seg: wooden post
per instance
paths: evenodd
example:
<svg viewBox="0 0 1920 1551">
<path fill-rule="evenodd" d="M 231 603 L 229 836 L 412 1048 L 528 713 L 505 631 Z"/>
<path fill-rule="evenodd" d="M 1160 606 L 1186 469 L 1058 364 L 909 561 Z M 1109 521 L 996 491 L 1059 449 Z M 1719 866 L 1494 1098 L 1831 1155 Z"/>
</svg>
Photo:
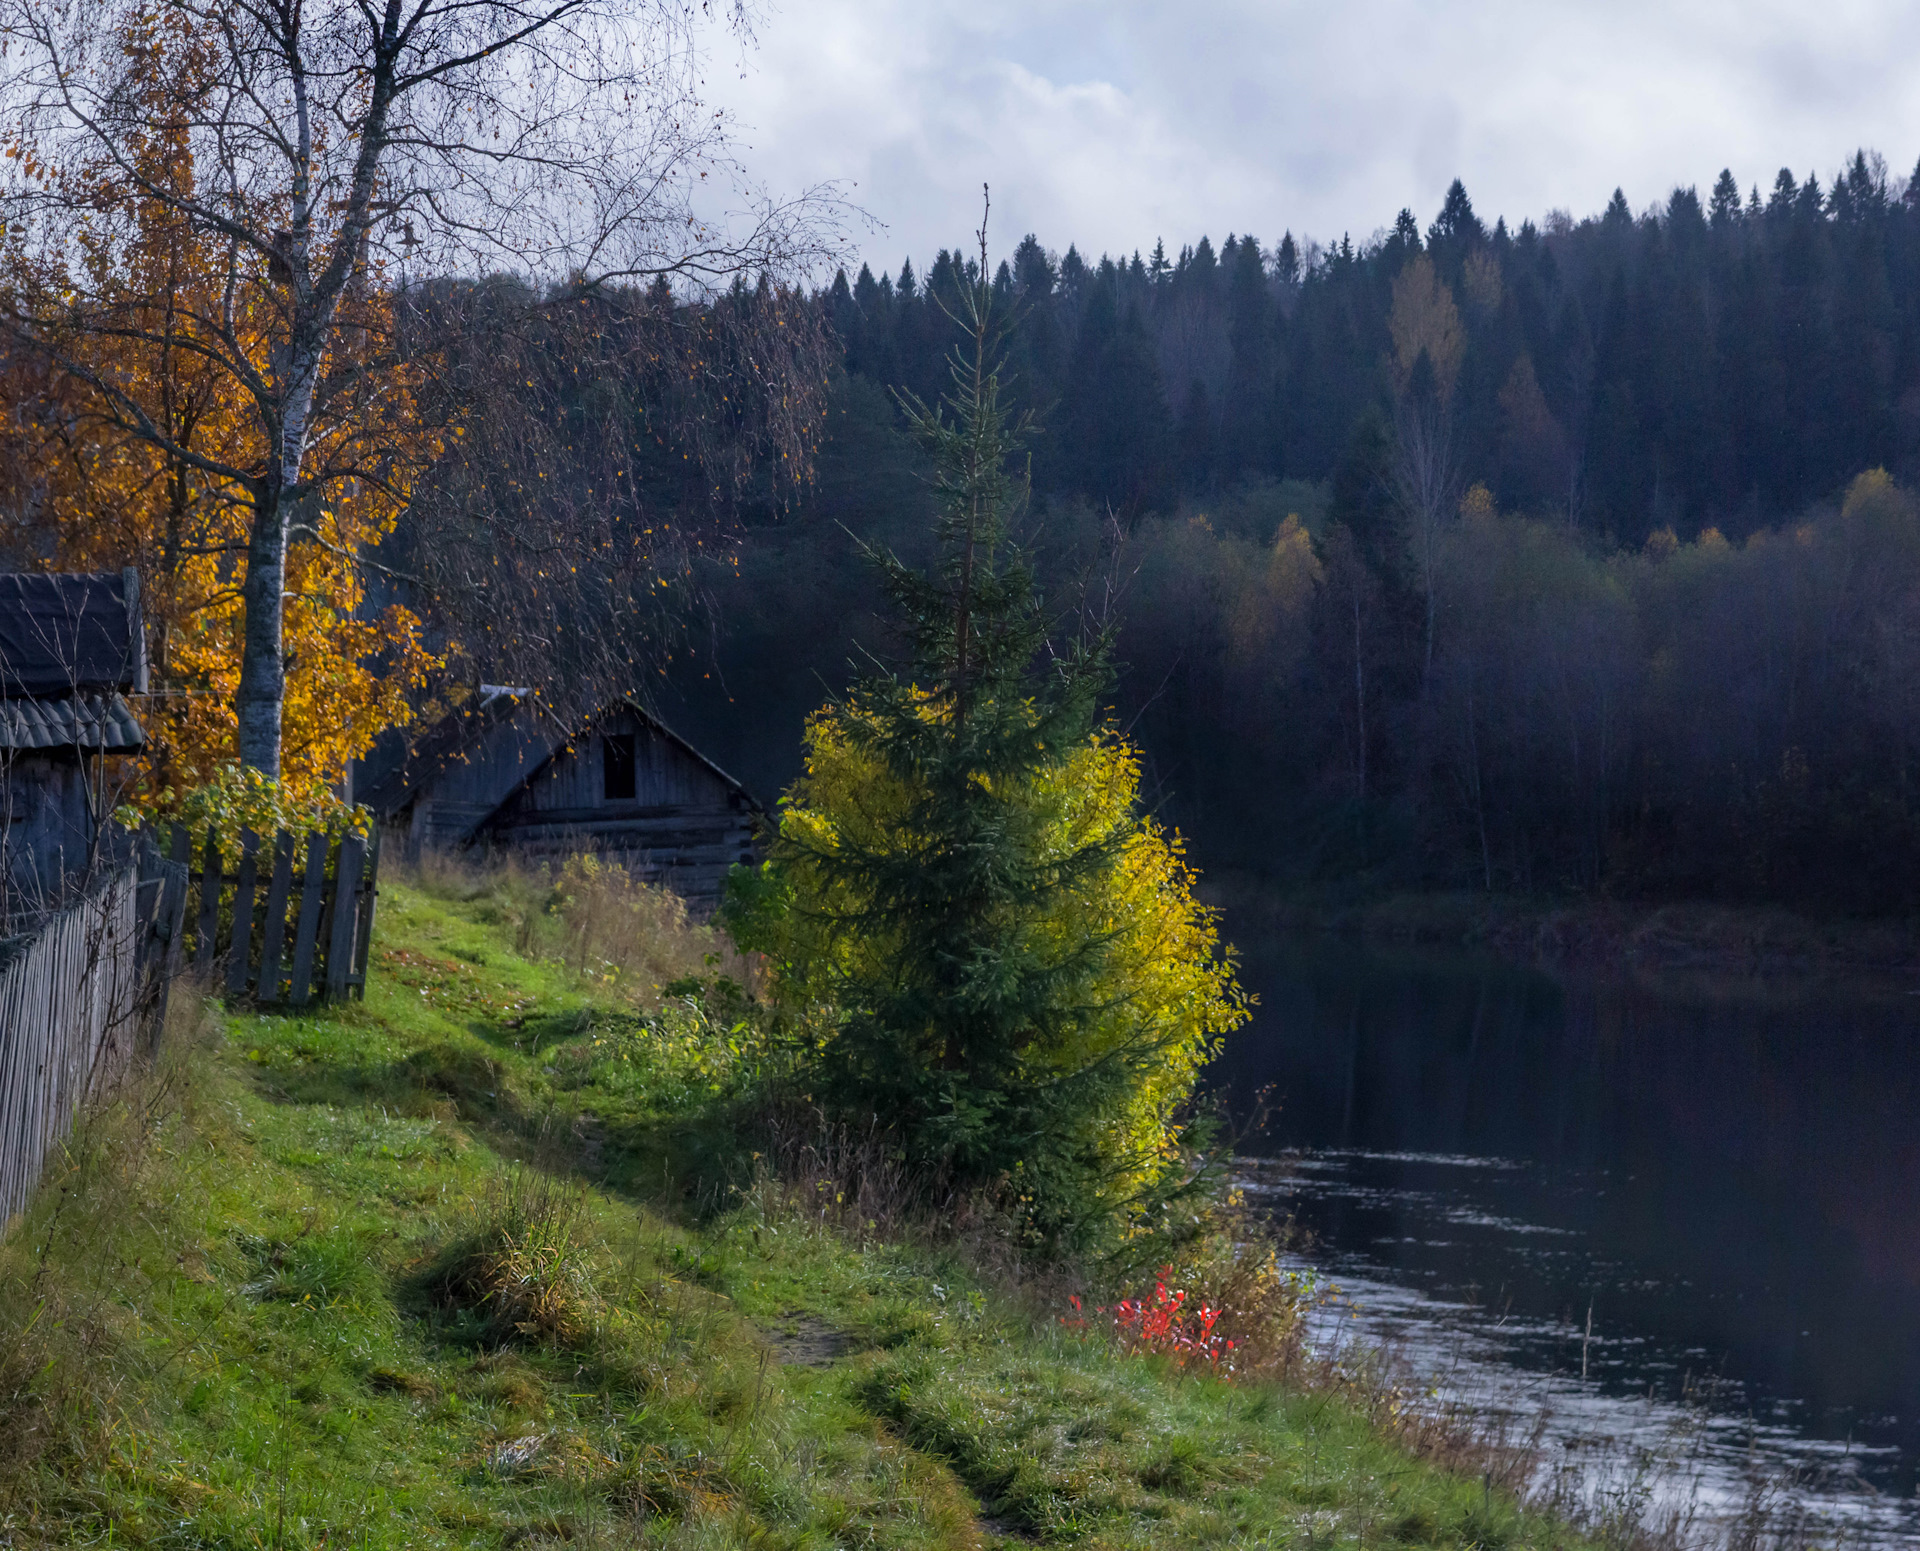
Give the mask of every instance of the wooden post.
<svg viewBox="0 0 1920 1551">
<path fill-rule="evenodd" d="M 164 964 L 164 973 L 169 981 L 178 975 L 185 966 L 185 919 L 190 882 L 192 844 L 190 834 L 184 826 L 176 824 L 173 828 L 171 860 L 178 870 L 174 880 L 175 885 L 167 915 L 167 952 Z"/>
<path fill-rule="evenodd" d="M 356 999 L 363 1000 L 370 963 L 370 946 L 377 889 L 377 883 L 381 844 L 381 831 L 377 824 L 373 830 L 364 886 L 364 900 L 349 981 Z"/>
<path fill-rule="evenodd" d="M 209 828 L 203 855 L 200 904 L 194 962 L 196 968 L 210 973 L 214 963 L 218 923 L 218 912 L 221 889 L 221 860 L 215 831 Z"/>
<path fill-rule="evenodd" d="M 280 999 L 280 980 L 286 938 L 287 908 L 292 876 L 293 837 L 285 830 L 275 836 L 273 868 L 263 923 L 260 969 L 256 985 L 257 999 L 264 1004 L 276 1002 Z"/>
<path fill-rule="evenodd" d="M 186 867 L 162 855 L 156 836 L 143 837 L 141 872 L 152 872 L 158 889 L 150 917 L 140 925 L 134 994 L 144 1026 L 139 1033 L 144 1055 L 151 1055 L 157 1048 L 164 1023 L 174 955 L 176 900 L 184 904 Z"/>
<path fill-rule="evenodd" d="M 290 1004 L 297 1007 L 305 1006 L 309 1000 L 313 959 L 322 906 L 328 845 L 325 835 L 317 832 L 309 836 L 289 991 Z"/>
<path fill-rule="evenodd" d="M 366 844 L 357 834 L 348 833 L 341 843 L 334 886 L 333 907 L 326 965 L 326 995 L 329 1000 L 344 1000 L 356 934 L 356 898 Z"/>
<path fill-rule="evenodd" d="M 158 956 L 164 914 L 163 903 L 168 875 L 158 841 L 152 833 L 144 831 L 136 837 L 135 848 L 137 875 L 135 902 L 137 964 L 142 971 Z"/>
<path fill-rule="evenodd" d="M 228 994 L 236 996 L 246 993 L 252 976 L 252 935 L 254 896 L 256 891 L 258 836 L 249 829 L 241 831 L 242 857 L 237 876 L 231 936 L 225 982 Z"/>
</svg>

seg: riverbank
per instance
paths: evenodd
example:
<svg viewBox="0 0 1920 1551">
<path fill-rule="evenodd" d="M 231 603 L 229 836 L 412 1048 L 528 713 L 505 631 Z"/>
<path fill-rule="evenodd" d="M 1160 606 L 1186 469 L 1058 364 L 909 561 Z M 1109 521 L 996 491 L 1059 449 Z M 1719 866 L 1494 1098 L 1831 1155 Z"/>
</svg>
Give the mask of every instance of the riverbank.
<svg viewBox="0 0 1920 1551">
<path fill-rule="evenodd" d="M 1372 894 L 1343 889 L 1288 889 L 1250 872 L 1215 869 L 1206 875 L 1203 896 L 1226 912 L 1232 931 L 1322 932 L 1378 943 L 1473 948 L 1518 962 L 1665 973 L 1694 971 L 1728 976 L 1775 977 L 1865 976 L 1900 985 L 1920 980 L 1920 923 L 1815 918 L 1772 907 L 1679 902 L 1660 904 L 1444 892 Z"/>
<path fill-rule="evenodd" d="M 228 1013 L 181 999 L 160 1067 L 82 1127 L 65 1165 L 0 1248 L 0 1546 L 504 1547 L 701 1546 L 971 1548 L 1053 1542 L 1117 1548 L 1309 1543 L 1538 1547 L 1576 1543 L 1559 1522 L 1416 1457 L 1353 1401 L 1325 1389 L 1188 1372 L 1061 1321 L 1057 1295 L 965 1245 L 846 1215 L 830 1174 L 723 1187 L 712 1160 L 733 1141 L 699 1120 L 699 1093 L 724 1081 L 723 1059 L 691 1024 L 637 1018 L 608 973 L 520 952 L 538 933 L 484 891 L 385 884 L 366 1002 L 291 1018 Z"/>
</svg>

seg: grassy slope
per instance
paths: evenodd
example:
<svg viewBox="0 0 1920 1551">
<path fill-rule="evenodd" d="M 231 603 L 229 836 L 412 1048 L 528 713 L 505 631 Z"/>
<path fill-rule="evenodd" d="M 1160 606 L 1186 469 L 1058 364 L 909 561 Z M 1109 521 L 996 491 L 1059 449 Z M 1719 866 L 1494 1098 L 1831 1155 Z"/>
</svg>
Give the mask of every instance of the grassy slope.
<svg viewBox="0 0 1920 1551">
<path fill-rule="evenodd" d="M 1552 1544 L 1562 1531 L 1400 1453 L 1329 1398 L 1177 1375 L 1044 1325 L 935 1252 L 845 1239 L 751 1194 L 696 1223 L 685 1211 L 684 1146 L 648 1120 L 659 1086 L 589 1064 L 583 995 L 560 969 L 519 959 L 485 907 L 385 886 L 373 981 L 364 1005 L 297 1018 L 234 1016 L 176 1068 L 175 1092 L 101 1120 L 0 1253 L 0 1544 L 404 1547 L 586 1545 L 967 1547 L 1036 1540 L 1108 1547 Z M 561 1280 L 577 1320 L 551 1340 L 486 1333 L 486 1310 L 450 1308 L 430 1292 L 453 1247 L 514 1206 L 573 1226 Z"/>
</svg>

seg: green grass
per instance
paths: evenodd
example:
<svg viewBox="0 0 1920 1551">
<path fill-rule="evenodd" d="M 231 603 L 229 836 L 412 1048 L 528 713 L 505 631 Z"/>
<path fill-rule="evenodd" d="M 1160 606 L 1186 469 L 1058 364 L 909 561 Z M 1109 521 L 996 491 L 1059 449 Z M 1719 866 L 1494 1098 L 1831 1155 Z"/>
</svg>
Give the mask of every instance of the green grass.
<svg viewBox="0 0 1920 1551">
<path fill-rule="evenodd" d="M 740 1183 L 747 1157 L 706 1100 L 716 1069 L 605 1009 L 564 968 L 522 960 L 497 902 L 385 884 L 367 1001 L 302 1017 L 210 1014 L 199 1037 L 177 1031 L 163 1069 L 93 1121 L 0 1252 L 0 1544 L 198 1547 L 971 1547 L 1036 1543 L 1100 1547 L 1545 1546 L 1570 1540 L 1563 1527 L 1410 1458 L 1334 1397 L 1178 1374 L 1052 1325 L 975 1274 L 960 1254 L 847 1237 Z"/>
</svg>

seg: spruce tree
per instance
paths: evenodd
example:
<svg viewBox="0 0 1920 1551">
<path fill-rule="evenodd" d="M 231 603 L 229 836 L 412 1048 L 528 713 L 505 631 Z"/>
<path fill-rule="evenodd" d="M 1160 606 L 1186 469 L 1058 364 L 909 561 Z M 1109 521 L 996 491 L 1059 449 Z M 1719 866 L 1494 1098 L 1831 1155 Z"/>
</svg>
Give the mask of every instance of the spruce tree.
<svg viewBox="0 0 1920 1551">
<path fill-rule="evenodd" d="M 1299 283 L 1301 276 L 1297 246 L 1289 230 L 1284 234 L 1280 245 L 1275 254 L 1274 271 L 1276 277 L 1284 287 L 1291 287 Z"/>
<path fill-rule="evenodd" d="M 1741 199 L 1736 182 L 1729 169 L 1723 169 L 1712 191 L 1709 207 L 1709 218 L 1711 226 L 1716 230 L 1728 229 L 1737 222 L 1741 214 Z"/>
<path fill-rule="evenodd" d="M 869 675 L 810 724 L 808 774 L 787 797 L 767 868 L 729 906 L 738 939 L 770 956 L 783 1000 L 815 1030 L 808 1077 L 813 1096 L 837 1114 L 888 1126 L 911 1161 L 965 1186 L 990 1188 L 1048 1246 L 1082 1246 L 1118 1229 L 1148 1207 L 1174 1159 L 1173 1107 L 1186 1096 L 1214 1035 L 1239 1021 L 1241 1000 L 1177 850 L 1136 808 L 1137 756 L 1095 719 L 1109 676 L 1107 635 L 1097 629 L 1056 645 L 1032 565 L 1012 532 L 1028 490 L 1018 451 L 1030 427 L 1004 408 L 993 292 L 977 281 L 961 290 L 955 320 L 968 338 L 949 360 L 950 390 L 938 406 L 903 393 L 901 403 L 933 470 L 938 561 L 927 573 L 869 550 L 898 621 L 904 662 Z"/>
</svg>

